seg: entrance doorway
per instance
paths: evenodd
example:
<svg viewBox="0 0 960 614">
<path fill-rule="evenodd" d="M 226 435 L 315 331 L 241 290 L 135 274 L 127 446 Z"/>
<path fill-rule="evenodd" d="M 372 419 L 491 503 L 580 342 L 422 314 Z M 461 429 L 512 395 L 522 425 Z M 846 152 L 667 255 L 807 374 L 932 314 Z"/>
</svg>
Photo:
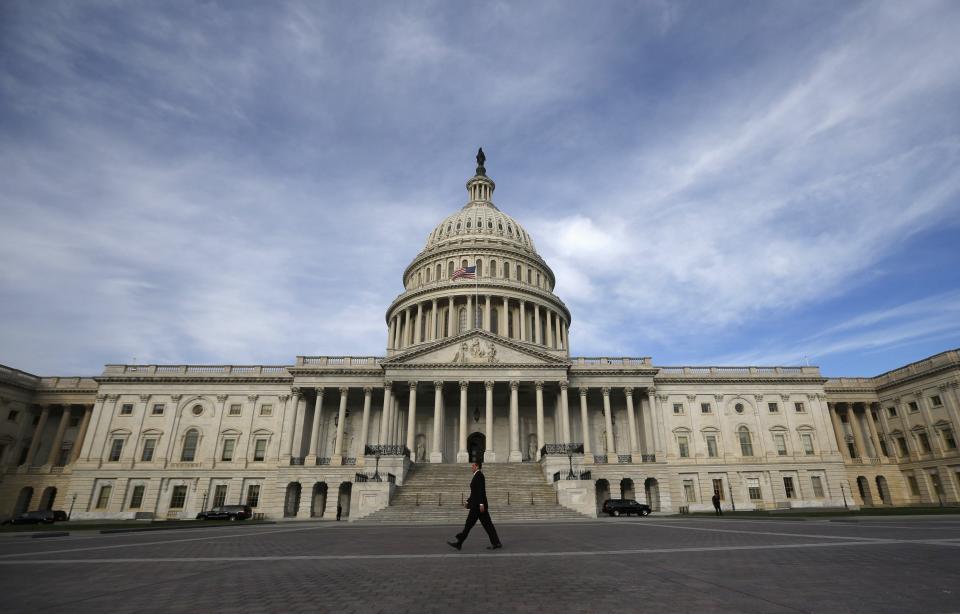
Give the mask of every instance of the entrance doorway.
<svg viewBox="0 0 960 614">
<path fill-rule="evenodd" d="M 647 478 L 644 483 L 645 493 L 647 498 L 647 502 L 653 511 L 660 511 L 660 503 L 659 486 L 658 481 L 654 478 Z"/>
<path fill-rule="evenodd" d="M 284 517 L 291 518 L 296 517 L 299 510 L 301 493 L 301 484 L 298 482 L 292 482 L 288 484 L 286 491 L 284 510 Z"/>
<path fill-rule="evenodd" d="M 485 434 L 478 432 L 474 432 L 467 437 L 467 448 L 469 461 L 472 463 L 477 462 L 482 463 L 484 458 L 485 446 Z"/>
</svg>

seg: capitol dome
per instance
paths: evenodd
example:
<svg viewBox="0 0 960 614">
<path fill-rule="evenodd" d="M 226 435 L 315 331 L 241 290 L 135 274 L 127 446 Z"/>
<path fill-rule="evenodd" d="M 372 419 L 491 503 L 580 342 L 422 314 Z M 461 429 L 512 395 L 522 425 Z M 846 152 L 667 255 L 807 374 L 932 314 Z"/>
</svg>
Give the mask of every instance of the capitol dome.
<svg viewBox="0 0 960 614">
<path fill-rule="evenodd" d="M 441 247 L 447 243 L 468 240 L 480 240 L 506 243 L 525 251 L 536 254 L 536 249 L 530 234 L 510 216 L 502 212 L 491 202 L 472 197 L 470 202 L 459 211 L 449 216 L 440 223 L 428 237 L 424 250 L 428 251 Z M 482 194 L 488 186 L 491 195 L 495 184 L 487 178 L 478 176 L 468 182 L 467 187 L 473 197 L 475 191 Z"/>
</svg>

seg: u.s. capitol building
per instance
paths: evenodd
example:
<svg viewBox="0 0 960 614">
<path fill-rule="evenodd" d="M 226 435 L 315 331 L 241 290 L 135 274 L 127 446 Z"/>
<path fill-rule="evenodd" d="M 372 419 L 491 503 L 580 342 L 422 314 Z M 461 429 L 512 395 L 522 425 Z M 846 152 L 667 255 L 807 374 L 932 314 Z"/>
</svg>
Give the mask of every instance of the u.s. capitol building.
<svg viewBox="0 0 960 614">
<path fill-rule="evenodd" d="M 493 204 L 494 187 L 479 155 L 477 173 L 467 183 L 468 203 L 438 224 L 403 274 L 403 291 L 386 310 L 386 356 L 299 356 L 287 365 L 108 365 L 98 377 L 41 377 L 0 366 L 0 517 L 29 509 L 72 509 L 73 518 L 186 518 L 214 505 L 246 503 L 268 518 L 332 517 L 339 501 L 346 517 L 375 520 L 407 505 L 406 518 L 427 517 L 453 498 L 444 466 L 481 458 L 499 482 L 497 513 L 523 507 L 523 514 L 596 514 L 598 502 L 610 497 L 632 497 L 664 512 L 711 510 L 711 497 L 718 492 L 725 510 L 951 504 L 960 501 L 960 458 L 955 437 L 960 420 L 960 352 L 954 349 L 875 377 L 828 379 L 815 367 L 763 367 L 663 366 L 648 357 L 571 357 L 568 336 L 572 313 L 554 292 L 555 276 L 524 227 Z"/>
</svg>

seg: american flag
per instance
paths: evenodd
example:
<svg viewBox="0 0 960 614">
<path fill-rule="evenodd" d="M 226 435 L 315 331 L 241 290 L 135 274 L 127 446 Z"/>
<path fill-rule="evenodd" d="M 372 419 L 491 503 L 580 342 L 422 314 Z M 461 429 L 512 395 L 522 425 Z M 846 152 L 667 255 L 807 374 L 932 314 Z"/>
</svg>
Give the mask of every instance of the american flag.
<svg viewBox="0 0 960 614">
<path fill-rule="evenodd" d="M 476 266 L 470 266 L 468 267 L 462 267 L 455 270 L 451 279 L 454 280 L 461 278 L 468 279 L 476 279 Z"/>
</svg>

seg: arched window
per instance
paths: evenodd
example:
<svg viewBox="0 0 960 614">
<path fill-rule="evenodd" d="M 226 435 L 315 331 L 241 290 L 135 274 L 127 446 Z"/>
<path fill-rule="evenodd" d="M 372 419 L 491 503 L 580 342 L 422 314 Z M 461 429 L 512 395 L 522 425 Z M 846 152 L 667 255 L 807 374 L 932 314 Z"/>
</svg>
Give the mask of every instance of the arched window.
<svg viewBox="0 0 960 614">
<path fill-rule="evenodd" d="M 740 443 L 742 456 L 749 457 L 753 457 L 753 452 L 751 436 L 749 429 L 745 426 L 741 426 L 738 430 L 738 436 Z"/>
<path fill-rule="evenodd" d="M 458 332 L 462 333 L 466 331 L 467 317 L 466 308 L 462 307 L 459 309 L 458 320 Z"/>
<path fill-rule="evenodd" d="M 192 429 L 186 433 L 181 454 L 181 462 L 192 462 L 195 460 L 199 437 L 199 431 Z"/>
<path fill-rule="evenodd" d="M 465 269 L 468 265 L 468 260 L 463 258 L 461 266 Z"/>
<path fill-rule="evenodd" d="M 491 311 L 490 333 L 499 334 L 499 310 L 494 308 Z"/>
<path fill-rule="evenodd" d="M 435 280 L 439 281 L 441 278 L 441 273 L 442 269 L 441 264 L 438 263 L 436 266 Z"/>
<path fill-rule="evenodd" d="M 510 264 L 507 260 L 504 263 L 504 270 L 503 268 L 504 274 L 504 278 L 509 280 L 510 278 Z"/>
<path fill-rule="evenodd" d="M 448 270 L 447 277 L 448 279 L 452 277 L 454 270 L 454 263 L 455 262 L 451 261 L 448 264 Z"/>
<path fill-rule="evenodd" d="M 522 281 L 522 271 L 521 267 L 518 263 L 516 266 L 516 277 L 515 277 L 517 281 Z"/>
<path fill-rule="evenodd" d="M 479 259 L 477 259 L 476 264 L 476 276 L 481 278 L 482 274 L 482 261 Z"/>
<path fill-rule="evenodd" d="M 496 277 L 497 275 L 497 264 L 496 260 L 491 260 L 490 263 L 490 276 L 492 277 Z"/>
<path fill-rule="evenodd" d="M 425 272 L 426 272 L 426 283 L 428 283 L 428 285 L 431 281 L 431 271 L 428 267 Z"/>
</svg>

